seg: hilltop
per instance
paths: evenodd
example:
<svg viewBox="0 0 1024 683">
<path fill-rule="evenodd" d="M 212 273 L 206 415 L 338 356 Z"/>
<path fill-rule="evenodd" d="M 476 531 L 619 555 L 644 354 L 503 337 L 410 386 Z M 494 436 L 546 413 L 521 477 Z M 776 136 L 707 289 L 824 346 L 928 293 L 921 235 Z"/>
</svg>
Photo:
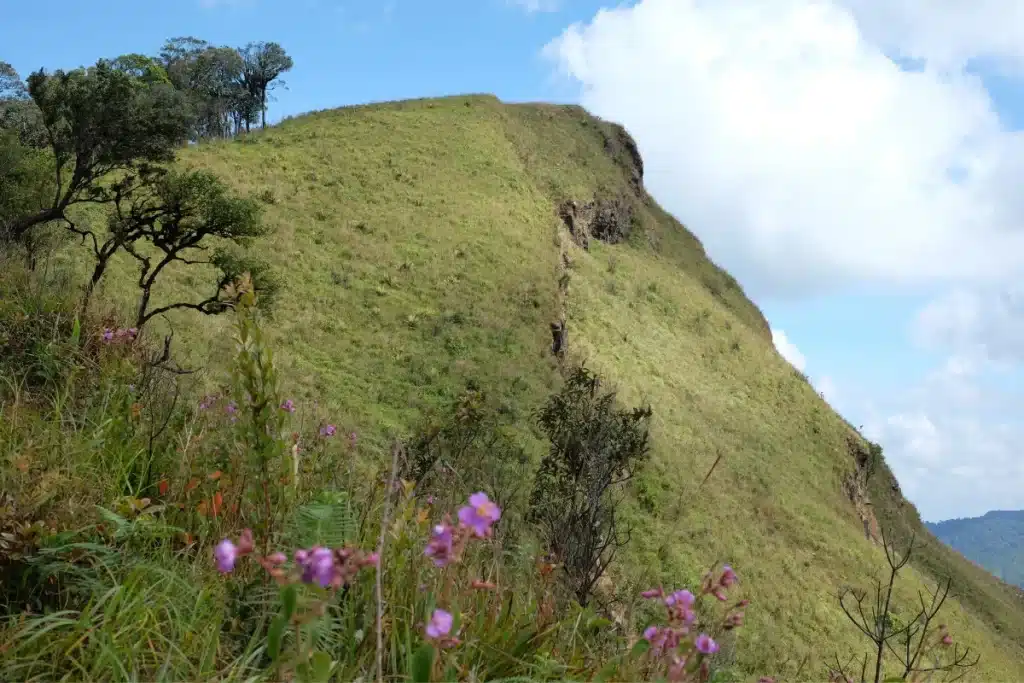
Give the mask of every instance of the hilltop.
<svg viewBox="0 0 1024 683">
<path fill-rule="evenodd" d="M 952 575 L 956 598 L 950 600 L 948 620 L 958 640 L 982 653 L 981 680 L 1024 679 L 1024 603 L 1018 593 L 942 545 L 928 532 L 883 461 L 868 475 L 868 445 L 773 348 L 767 322 L 736 281 L 714 263 L 696 237 L 646 193 L 637 146 L 622 127 L 595 118 L 577 106 L 503 103 L 491 96 L 475 95 L 368 105 L 306 114 L 259 133 L 194 146 L 180 154 L 179 165 L 212 170 L 240 192 L 260 197 L 274 234 L 261 248 L 285 280 L 267 331 L 294 400 L 328 408 L 333 419 L 382 455 L 391 437 L 408 433 L 427 413 L 451 401 L 469 384 L 490 393 L 513 419 L 532 458 L 542 449 L 529 415 L 559 383 L 563 364 L 581 360 L 615 385 L 626 405 L 649 402 L 653 409 L 652 463 L 633 487 L 626 513 L 634 526 L 630 548 L 614 564 L 605 592 L 623 596 L 654 584 L 692 584 L 717 559 L 734 565 L 753 604 L 729 656 L 744 673 L 818 671 L 837 653 L 845 659 L 865 646 L 836 603 L 836 591 L 845 584 L 861 585 L 884 566 L 879 529 L 902 541 L 916 533 L 920 544 L 902 600 L 913 607 L 916 586 Z M 187 363 L 225 369 L 232 350 L 229 319 L 174 317 L 177 347 Z M 102 293 L 111 301 L 131 303 L 130 264 L 122 262 L 120 277 L 109 280 Z M 194 284 L 183 274 L 170 286 L 184 289 Z"/>
<path fill-rule="evenodd" d="M 991 511 L 980 517 L 953 519 L 927 524 L 929 530 L 945 543 L 1005 581 L 1024 588 L 1024 511 Z"/>
</svg>

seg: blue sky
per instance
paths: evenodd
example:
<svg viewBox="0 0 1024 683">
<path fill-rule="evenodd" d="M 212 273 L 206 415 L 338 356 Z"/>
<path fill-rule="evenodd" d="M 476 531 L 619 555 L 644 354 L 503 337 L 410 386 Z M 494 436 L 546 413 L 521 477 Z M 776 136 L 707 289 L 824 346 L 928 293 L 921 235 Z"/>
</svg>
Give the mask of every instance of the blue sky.
<svg viewBox="0 0 1024 683">
<path fill-rule="evenodd" d="M 937 3 L 930 0 L 833 0 L 642 0 L 617 4 L 588 0 L 377 0 L 179 0 L 165 3 L 63 0 L 9 3 L 0 16 L 0 56 L 25 75 L 36 67 L 70 68 L 128 52 L 155 53 L 168 37 L 190 35 L 236 47 L 253 40 L 277 40 L 296 61 L 269 118 L 355 103 L 469 92 L 491 92 L 506 100 L 578 101 L 598 115 L 620 121 L 635 135 L 646 161 L 648 189 L 702 239 L 712 257 L 736 275 L 773 324 L 778 346 L 849 420 L 881 443 L 906 492 L 928 520 L 981 514 L 992 508 L 1024 508 L 1024 426 L 1016 407 L 1024 404 L 1024 294 L 1024 204 L 1017 186 L 1024 175 L 1023 21 L 1015 20 L 1007 2 Z"/>
</svg>

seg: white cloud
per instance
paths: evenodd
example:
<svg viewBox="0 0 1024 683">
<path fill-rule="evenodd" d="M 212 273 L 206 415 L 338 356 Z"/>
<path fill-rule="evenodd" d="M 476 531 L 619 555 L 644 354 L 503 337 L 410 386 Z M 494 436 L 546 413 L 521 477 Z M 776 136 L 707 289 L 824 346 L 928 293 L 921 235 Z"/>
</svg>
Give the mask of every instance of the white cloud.
<svg viewBox="0 0 1024 683">
<path fill-rule="evenodd" d="M 1000 290 L 956 290 L 928 304 L 913 321 L 912 334 L 919 343 L 930 348 L 946 348 L 961 352 L 972 352 L 993 361 L 1012 362 L 1024 361 L 1024 288 L 1005 288 Z"/>
<path fill-rule="evenodd" d="M 522 8 L 528 13 L 545 12 L 552 12 L 557 11 L 560 7 L 560 0 L 507 0 L 508 4 Z"/>
<path fill-rule="evenodd" d="M 546 47 L 546 53 L 580 88 L 581 103 L 600 116 L 621 122 L 633 133 L 644 156 L 648 188 L 701 236 L 712 256 L 736 274 L 755 295 L 803 294 L 853 282 L 893 285 L 998 282 L 1024 271 L 1024 197 L 1017 180 L 1024 175 L 1024 136 L 1005 130 L 980 80 L 960 70 L 969 58 L 1017 60 L 1024 51 L 1024 4 L 984 0 L 966 5 L 949 0 L 849 0 L 829 3 L 802 0 L 643 0 L 633 6 L 601 11 L 589 22 L 572 26 Z M 927 60 L 921 70 L 904 71 L 889 55 L 896 53 Z"/>
<path fill-rule="evenodd" d="M 798 371 L 803 372 L 806 366 L 806 359 L 797 347 L 787 337 L 784 331 L 773 328 L 771 330 L 772 340 L 776 348 L 782 357 L 795 367 Z"/>
<path fill-rule="evenodd" d="M 884 398 L 880 403 L 869 407 L 865 435 L 883 445 L 886 459 L 901 483 L 905 494 L 915 503 L 924 518 L 932 521 L 957 517 L 978 516 L 992 509 L 1024 509 L 1024 467 L 1019 457 L 1019 444 L 1024 442 L 1024 423 L 1017 409 L 1023 397 L 1019 389 L 1005 388 L 994 382 L 990 366 L 974 359 L 954 356 L 925 378 L 921 384 L 900 395 Z"/>
</svg>

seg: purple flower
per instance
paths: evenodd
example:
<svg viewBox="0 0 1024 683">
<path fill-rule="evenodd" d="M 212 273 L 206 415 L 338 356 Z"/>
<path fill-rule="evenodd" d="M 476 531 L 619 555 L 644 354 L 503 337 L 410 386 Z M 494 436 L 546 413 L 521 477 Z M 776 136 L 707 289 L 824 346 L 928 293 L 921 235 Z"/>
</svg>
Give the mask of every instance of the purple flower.
<svg viewBox="0 0 1024 683">
<path fill-rule="evenodd" d="M 237 410 L 237 404 L 233 401 L 225 406 L 225 411 L 229 414 L 234 414 Z"/>
<path fill-rule="evenodd" d="M 644 639 L 652 643 L 659 634 L 659 629 L 657 626 L 651 625 L 644 630 L 643 635 Z"/>
<path fill-rule="evenodd" d="M 664 594 L 663 589 L 659 587 L 660 588 L 650 589 L 642 592 L 641 595 L 643 598 L 648 599 L 661 598 Z"/>
<path fill-rule="evenodd" d="M 280 409 L 290 413 L 295 413 L 295 408 L 294 403 L 292 399 L 288 399 L 281 404 Z"/>
<path fill-rule="evenodd" d="M 336 427 L 332 424 L 328 424 L 321 427 L 320 432 L 321 437 L 333 437 L 336 432 Z"/>
<path fill-rule="evenodd" d="M 450 634 L 453 622 L 453 616 L 448 612 L 441 609 L 435 609 L 425 629 L 427 638 L 435 640 L 446 637 Z"/>
<path fill-rule="evenodd" d="M 696 649 L 702 654 L 709 655 L 718 651 L 719 647 L 717 643 L 709 636 L 702 632 L 696 639 L 695 642 Z"/>
<path fill-rule="evenodd" d="M 446 566 L 452 560 L 453 550 L 453 530 L 451 525 L 445 523 L 435 526 L 434 530 L 426 546 L 424 554 L 433 559 L 435 566 L 440 567 Z"/>
<path fill-rule="evenodd" d="M 695 597 L 689 590 L 681 589 L 667 596 L 664 601 L 667 606 L 677 606 L 681 607 L 685 610 L 692 608 L 695 602 Z"/>
<path fill-rule="evenodd" d="M 720 585 L 725 588 L 727 588 L 738 582 L 738 577 L 730 565 L 724 565 L 721 577 L 720 578 Z"/>
<path fill-rule="evenodd" d="M 214 549 L 214 554 L 218 569 L 221 573 L 229 573 L 233 570 L 235 562 L 237 558 L 237 549 L 234 543 L 225 537 Z"/>
<path fill-rule="evenodd" d="M 102 334 L 102 338 L 106 341 L 111 341 L 114 337 L 114 331 L 109 328 L 105 328 Z"/>
<path fill-rule="evenodd" d="M 306 583 L 316 582 L 325 588 L 330 585 L 334 575 L 334 557 L 332 552 L 329 548 L 315 547 L 310 551 L 303 564 L 302 581 Z"/>
<path fill-rule="evenodd" d="M 489 500 L 486 494 L 481 492 L 470 495 L 469 504 L 458 511 L 458 518 L 463 525 L 471 528 L 476 536 L 483 538 L 491 535 L 491 526 L 500 519 L 501 511 L 496 504 Z"/>
</svg>

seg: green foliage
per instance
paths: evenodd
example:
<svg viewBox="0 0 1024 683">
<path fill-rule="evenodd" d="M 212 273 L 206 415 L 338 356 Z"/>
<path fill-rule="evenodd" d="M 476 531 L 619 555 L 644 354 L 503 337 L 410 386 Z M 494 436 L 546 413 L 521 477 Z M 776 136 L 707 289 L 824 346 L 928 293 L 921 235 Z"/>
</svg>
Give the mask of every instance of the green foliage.
<svg viewBox="0 0 1024 683">
<path fill-rule="evenodd" d="M 648 425 L 653 411 L 648 407 L 625 410 L 616 405 L 616 392 L 602 390 L 600 377 L 581 366 L 572 370 L 560 392 L 551 397 L 538 416 L 539 423 L 551 442 L 550 452 L 542 460 L 531 497 L 529 519 L 542 527 L 549 547 L 563 567 L 570 591 L 581 604 L 586 604 L 596 583 L 606 571 L 615 554 L 629 540 L 619 524 L 618 517 L 622 486 L 639 471 L 649 453 Z"/>
<path fill-rule="evenodd" d="M 403 475 L 415 482 L 422 495 L 431 494 L 443 505 L 455 505 L 465 491 L 484 490 L 508 514 L 516 514 L 523 509 L 532 469 L 528 455 L 517 440 L 512 420 L 500 413 L 497 406 L 481 390 L 468 388 L 448 406 L 421 424 L 407 445 L 407 472 Z"/>
<path fill-rule="evenodd" d="M 10 64 L 0 61 L 0 130 L 13 131 L 23 145 L 32 148 L 45 148 L 47 144 L 46 131 L 42 124 L 41 113 L 29 96 L 27 87 L 17 72 Z M 0 217 L 5 215 L 0 211 Z M 0 164 L 0 169 L 5 168 Z"/>
<path fill-rule="evenodd" d="M 49 74 L 42 69 L 28 77 L 28 91 L 40 113 L 56 173 L 57 194 L 45 209 L 13 217 L 8 229 L 18 238 L 39 224 L 66 218 L 68 207 L 85 201 L 94 202 L 111 201 L 112 190 L 99 181 L 113 172 L 134 170 L 141 165 L 172 160 L 176 148 L 186 140 L 190 115 L 186 101 L 168 84 L 151 78 L 141 79 L 110 61 L 101 60 L 93 67 Z"/>
<path fill-rule="evenodd" d="M 202 252 L 210 250 L 210 242 L 221 241 L 238 247 L 249 246 L 253 238 L 265 235 L 267 230 L 260 220 L 260 206 L 255 200 L 232 196 L 224 184 L 210 172 L 169 170 L 129 176 L 115 190 L 114 209 L 109 221 L 107 238 L 101 244 L 92 230 L 72 227 L 76 232 L 91 238 L 94 247 L 95 265 L 91 282 L 96 285 L 104 273 L 109 259 L 119 250 L 125 250 L 139 265 L 137 284 L 141 294 L 136 314 L 136 327 L 141 328 L 154 317 L 178 308 L 194 310 L 206 314 L 220 314 L 232 301 L 225 298 L 228 286 L 247 272 L 256 292 L 269 300 L 277 290 L 277 284 L 262 261 L 226 248 L 218 248 L 210 259 L 203 259 Z M 212 294 L 199 301 L 174 301 L 150 308 L 154 288 L 163 271 L 172 264 L 213 266 L 217 272 Z"/>
</svg>

